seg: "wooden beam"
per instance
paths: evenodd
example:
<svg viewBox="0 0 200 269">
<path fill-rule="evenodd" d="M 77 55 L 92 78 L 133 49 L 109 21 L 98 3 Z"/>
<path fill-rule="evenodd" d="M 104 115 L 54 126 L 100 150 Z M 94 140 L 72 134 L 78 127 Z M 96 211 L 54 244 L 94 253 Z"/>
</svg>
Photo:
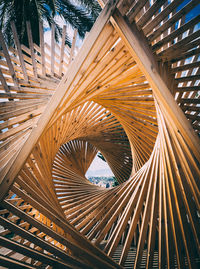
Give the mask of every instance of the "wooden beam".
<svg viewBox="0 0 200 269">
<path fill-rule="evenodd" d="M 25 82 L 26 81 L 28 81 L 28 77 L 25 64 L 22 52 L 21 47 L 18 36 L 17 32 L 16 27 L 13 21 L 11 22 L 11 26 L 13 33 L 14 39 L 16 48 L 17 48 L 19 58 L 22 70 Z"/>
<path fill-rule="evenodd" d="M 69 63 L 70 63 L 74 60 L 75 46 L 77 38 L 78 30 L 76 29 L 75 28 L 72 42 L 71 51 L 70 49 L 70 54 Z"/>
<path fill-rule="evenodd" d="M 64 52 L 65 46 L 66 30 L 66 25 L 63 26 L 62 35 L 62 40 L 60 52 L 60 60 L 59 71 L 59 75 L 62 76 L 62 72 L 64 59 Z"/>
<path fill-rule="evenodd" d="M 2 47 L 6 60 L 10 73 L 11 76 L 14 84 L 18 89 L 20 89 L 17 77 L 16 76 L 15 71 L 13 65 L 11 61 L 11 57 L 10 56 L 6 45 L 4 39 L 2 32 L 0 30 L 0 43 Z"/>
<path fill-rule="evenodd" d="M 33 42 L 32 33 L 30 21 L 28 21 L 26 22 L 27 30 L 28 38 L 29 46 L 31 53 L 32 62 L 33 72 L 34 75 L 37 79 L 37 70 L 36 61 L 34 49 Z"/>
<path fill-rule="evenodd" d="M 24 229 L 7 219 L 4 219 L 4 218 L 0 216 L 0 222 L 2 226 L 7 227 L 7 228 L 23 238 L 24 238 L 37 245 L 51 253 L 56 255 L 58 257 L 64 261 L 65 261 L 74 265 L 74 266 L 80 264 L 84 265 L 84 263 L 80 262 L 74 258 L 70 256 L 65 252 L 53 245 L 37 236 L 36 236 L 29 231 L 28 231 Z"/>
<path fill-rule="evenodd" d="M 34 259 L 40 261 L 45 264 L 60 268 L 75 268 L 64 262 L 52 257 L 49 255 L 44 254 L 34 249 L 27 246 L 14 241 L 1 236 L 0 237 L 0 245 L 1 245 L 7 248 L 15 251 L 22 254 L 23 255 L 25 255 Z M 84 264 L 83 266 L 85 266 Z"/>
<path fill-rule="evenodd" d="M 3 256 L 4 255 L 0 255 L 0 259 L 1 265 L 7 267 L 7 268 L 11 267 L 9 268 L 24 269 L 35 269 L 35 267 L 26 263 L 22 262 L 12 258 Z"/>
<path fill-rule="evenodd" d="M 158 71 L 158 67 L 157 62 L 155 56 L 152 52 L 145 38 L 142 34 L 143 33 L 138 31 L 137 27 L 133 22 L 131 26 L 126 19 L 122 17 L 122 16 L 117 9 L 113 15 L 113 19 L 112 23 L 122 38 L 129 49 L 135 60 L 142 71 L 145 75 L 149 83 L 152 88 L 153 92 L 161 105 L 162 109 L 168 114 L 168 118 L 173 121 L 177 127 L 177 132 L 181 132 L 185 136 L 187 141 L 194 153 L 198 160 L 200 160 L 200 147 L 199 140 L 191 125 L 187 120 L 184 114 L 175 101 L 170 91 L 163 80 Z"/>
<path fill-rule="evenodd" d="M 39 26 L 40 36 L 40 45 L 41 49 L 42 65 L 42 74 L 45 75 L 46 75 L 45 61 L 45 57 L 44 44 L 44 35 L 43 24 L 40 20 Z"/>
<path fill-rule="evenodd" d="M 16 176 L 25 162 L 31 152 L 32 149 L 42 134 L 45 128 L 48 124 L 51 118 L 62 99 L 65 95 L 65 91 L 63 91 L 63 86 L 66 90 L 73 80 L 87 56 L 104 27 L 109 20 L 115 8 L 118 1 L 110 0 L 101 13 L 92 29 L 90 34 L 85 41 L 75 60 L 71 64 L 67 73 L 63 78 L 58 87 L 55 94 L 54 94 L 42 116 L 40 118 L 37 124 L 37 127 L 33 128 L 32 132 L 20 151 L 17 155 L 15 160 L 12 166 L 9 170 L 7 174 L 4 178 L 1 178 L 1 182 L 0 186 L 1 190 L 0 197 L 0 201 L 3 200 L 6 194 L 13 182 Z"/>
<path fill-rule="evenodd" d="M 54 72 L 55 56 L 55 25 L 53 22 L 51 32 L 51 75 L 54 76 Z"/>
</svg>

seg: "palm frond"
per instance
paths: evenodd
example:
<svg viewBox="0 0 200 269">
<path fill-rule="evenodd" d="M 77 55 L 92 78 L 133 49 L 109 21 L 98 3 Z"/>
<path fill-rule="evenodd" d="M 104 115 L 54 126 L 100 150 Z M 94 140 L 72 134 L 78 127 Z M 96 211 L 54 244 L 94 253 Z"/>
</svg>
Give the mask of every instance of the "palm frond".
<svg viewBox="0 0 200 269">
<path fill-rule="evenodd" d="M 55 16 L 60 15 L 65 21 L 67 25 L 71 25 L 73 29 L 74 28 L 78 29 L 79 36 L 83 38 L 86 32 L 90 31 L 90 30 L 96 19 L 100 11 L 100 7 L 96 1 L 82 0 L 71 1 L 71 0 L 4 0 L 0 0 L 0 27 L 5 37 L 6 42 L 9 46 L 14 44 L 13 37 L 10 25 L 10 21 L 14 21 L 16 26 L 20 42 L 26 45 L 28 45 L 27 31 L 26 26 L 26 21 L 30 20 L 32 31 L 33 36 L 33 40 L 37 45 L 40 42 L 39 37 L 39 21 L 46 21 L 51 29 L 52 24 L 55 23 L 55 37 L 58 42 L 59 38 L 62 34 L 62 30 L 55 20 Z M 69 46 L 71 44 L 69 36 L 66 36 L 66 42 Z"/>
</svg>

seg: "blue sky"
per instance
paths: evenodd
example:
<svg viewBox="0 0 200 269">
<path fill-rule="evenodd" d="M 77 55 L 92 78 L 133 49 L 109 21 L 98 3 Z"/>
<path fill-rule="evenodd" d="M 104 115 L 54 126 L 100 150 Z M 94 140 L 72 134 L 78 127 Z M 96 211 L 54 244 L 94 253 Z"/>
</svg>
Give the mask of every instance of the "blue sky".
<svg viewBox="0 0 200 269">
<path fill-rule="evenodd" d="M 62 29 L 63 25 L 66 25 L 67 27 L 67 34 L 71 40 L 73 39 L 74 31 L 74 29 L 68 24 L 67 26 L 66 24 L 64 20 L 61 16 L 57 15 L 55 17 L 55 21 L 56 21 Z M 45 28 L 44 34 L 44 38 L 46 43 L 51 44 L 51 32 L 50 28 L 47 23 L 44 23 L 44 30 Z M 76 41 L 76 46 L 80 47 L 83 41 L 83 40 L 79 38 L 79 35 Z M 60 37 L 59 41 L 60 43 L 61 41 L 61 37 Z"/>
<path fill-rule="evenodd" d="M 102 160 L 98 157 L 96 156 L 90 166 L 86 174 L 86 177 L 93 176 L 114 176 L 112 172 L 107 163 Z"/>
</svg>

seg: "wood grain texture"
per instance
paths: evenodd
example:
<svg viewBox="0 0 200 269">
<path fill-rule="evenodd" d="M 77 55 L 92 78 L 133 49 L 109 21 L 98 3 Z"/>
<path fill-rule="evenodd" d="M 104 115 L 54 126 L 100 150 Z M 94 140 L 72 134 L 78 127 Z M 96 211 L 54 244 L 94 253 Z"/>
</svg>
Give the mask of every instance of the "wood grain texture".
<svg viewBox="0 0 200 269">
<path fill-rule="evenodd" d="M 1 33 L 0 86 L 0 166 L 1 170 L 0 189 L 0 261 L 3 266 L 10 268 L 174 268 L 198 268 L 200 261 L 199 229 L 200 189 L 199 109 L 199 15 L 192 10 L 198 5 L 198 1 L 192 0 L 185 4 L 183 0 L 169 1 L 118 1 L 110 0 L 106 5 L 97 21 L 78 52 L 75 48 L 77 31 L 75 30 L 71 52 L 64 44 L 66 30 L 64 26 L 61 45 L 54 41 L 54 27 L 50 44 L 45 44 L 43 34 L 43 27 L 40 23 L 40 47 L 33 43 L 29 22 L 27 24 L 29 35 L 29 49 L 19 42 L 14 24 L 12 24 L 16 47 L 8 49 Z M 120 185 L 109 189 L 97 186 L 89 182 L 85 175 L 98 151 L 102 153 Z M 102 8 L 106 1 L 100 0 Z"/>
</svg>

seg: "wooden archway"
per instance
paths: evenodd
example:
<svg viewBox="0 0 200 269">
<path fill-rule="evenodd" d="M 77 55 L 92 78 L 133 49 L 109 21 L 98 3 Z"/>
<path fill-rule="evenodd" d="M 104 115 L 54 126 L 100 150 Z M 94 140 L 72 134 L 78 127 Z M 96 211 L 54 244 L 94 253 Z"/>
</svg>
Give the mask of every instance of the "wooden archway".
<svg viewBox="0 0 200 269">
<path fill-rule="evenodd" d="M 105 7 L 77 54 L 74 41 L 71 52 L 64 44 L 64 31 L 62 44 L 58 45 L 51 38 L 51 46 L 44 44 L 43 33 L 41 25 L 41 47 L 33 44 L 29 22 L 27 24 L 29 35 L 29 48 L 19 44 L 14 24 L 12 27 L 15 38 L 15 48 L 7 48 L 1 33 L 0 38 L 2 50 L 0 56 L 1 106 L 0 161 L 1 165 L 0 198 L 1 202 L 0 221 L 2 228 L 0 232 L 0 259 L 3 266 L 10 268 L 86 268 L 128 268 L 129 261 L 131 268 L 199 268 L 199 211 L 200 164 L 199 127 L 199 26 L 200 14 L 190 13 L 199 3 L 194 0 L 186 4 L 181 1 L 118 1 L 110 0 Z M 104 189 L 92 184 L 85 178 L 85 174 L 98 149 L 101 150 L 119 182 L 120 186 L 110 189 Z M 103 7 L 105 1 L 99 1 Z"/>
</svg>

